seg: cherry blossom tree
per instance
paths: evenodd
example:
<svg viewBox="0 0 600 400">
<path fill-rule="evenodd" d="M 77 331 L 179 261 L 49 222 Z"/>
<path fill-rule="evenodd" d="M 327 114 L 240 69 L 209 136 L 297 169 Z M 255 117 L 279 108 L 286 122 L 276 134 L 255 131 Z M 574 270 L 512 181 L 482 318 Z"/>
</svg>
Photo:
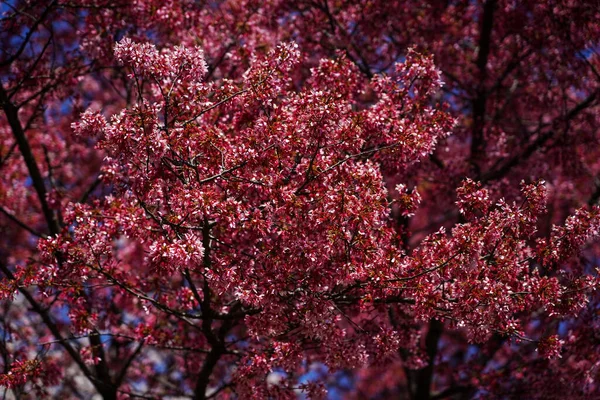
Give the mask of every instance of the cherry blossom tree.
<svg viewBox="0 0 600 400">
<path fill-rule="evenodd" d="M 600 395 L 600 313 L 597 236 L 600 228 L 600 109 L 600 10 L 593 2 L 558 0 L 412 1 L 254 0 L 204 1 L 182 0 L 3 0 L 0 4 L 0 226 L 0 387 L 5 398 L 144 399 L 195 398 L 400 398 L 405 399 L 594 398 Z"/>
</svg>

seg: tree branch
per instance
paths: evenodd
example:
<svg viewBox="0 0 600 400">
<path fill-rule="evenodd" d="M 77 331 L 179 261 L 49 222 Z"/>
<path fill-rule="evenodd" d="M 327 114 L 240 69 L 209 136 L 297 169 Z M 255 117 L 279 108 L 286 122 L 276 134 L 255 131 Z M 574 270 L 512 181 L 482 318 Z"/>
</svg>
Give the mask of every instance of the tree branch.
<svg viewBox="0 0 600 400">
<path fill-rule="evenodd" d="M 54 322 L 47 311 L 37 302 L 31 293 L 26 288 L 18 287 L 19 292 L 24 296 L 31 306 L 33 311 L 37 313 L 60 345 L 64 348 L 83 373 L 90 381 L 93 385 L 103 396 L 105 400 L 111 400 L 116 399 L 116 391 L 113 397 L 105 395 L 106 389 L 106 385 L 95 377 L 81 358 L 77 350 L 75 350 L 68 340 L 63 337 L 58 327 Z M 0 263 L 0 269 L 8 279 L 15 280 L 15 277 L 5 264 Z"/>
<path fill-rule="evenodd" d="M 18 117 L 18 110 L 9 100 L 3 86 L 0 85 L 0 105 L 4 111 L 20 151 L 23 157 L 32 180 L 32 183 L 37 194 L 51 235 L 58 235 L 60 231 L 60 226 L 48 204 L 46 198 L 46 187 L 33 153 Z"/>
<path fill-rule="evenodd" d="M 484 137 L 483 133 L 487 99 L 487 94 L 485 88 L 485 80 L 487 76 L 487 65 L 490 52 L 491 37 L 493 25 L 495 6 L 496 8 L 496 0 L 487 0 L 484 5 L 483 14 L 481 18 L 481 25 L 476 64 L 479 71 L 479 82 L 476 96 L 472 103 L 473 113 L 473 124 L 471 146 L 471 162 L 476 171 L 477 177 L 480 173 L 480 169 L 478 161 L 482 154 L 485 148 Z"/>
<path fill-rule="evenodd" d="M 43 234 L 38 232 L 7 211 L 7 210 L 0 206 L 0 213 L 4 214 L 5 216 L 16 224 L 23 229 L 27 231 L 33 235 L 41 238 L 45 238 L 47 236 Z"/>
<path fill-rule="evenodd" d="M 431 384 L 433 376 L 435 364 L 435 359 L 437 355 L 439 338 L 440 339 L 443 332 L 443 323 L 432 318 L 429 325 L 429 329 L 425 341 L 426 351 L 429 361 L 427 366 L 417 372 L 415 394 L 414 398 L 418 400 L 427 400 L 431 399 Z"/>
</svg>

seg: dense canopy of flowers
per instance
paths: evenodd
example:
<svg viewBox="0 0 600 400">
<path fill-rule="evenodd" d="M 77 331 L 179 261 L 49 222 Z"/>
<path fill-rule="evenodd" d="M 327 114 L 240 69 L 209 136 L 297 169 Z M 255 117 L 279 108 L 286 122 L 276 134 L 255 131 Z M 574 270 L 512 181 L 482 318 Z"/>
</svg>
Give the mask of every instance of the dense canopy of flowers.
<svg viewBox="0 0 600 400">
<path fill-rule="evenodd" d="M 0 234 L 0 386 L 8 398 L 157 399 L 344 397 L 355 398 L 594 398 L 600 395 L 599 254 L 600 200 L 600 9 L 590 1 L 482 1 L 90 0 L 2 0 L 0 8 Z"/>
</svg>

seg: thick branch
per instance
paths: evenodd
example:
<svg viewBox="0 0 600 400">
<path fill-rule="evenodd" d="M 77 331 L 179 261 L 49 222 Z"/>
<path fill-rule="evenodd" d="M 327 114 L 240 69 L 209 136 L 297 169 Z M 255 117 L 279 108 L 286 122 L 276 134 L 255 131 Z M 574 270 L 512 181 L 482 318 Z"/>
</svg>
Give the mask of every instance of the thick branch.
<svg viewBox="0 0 600 400">
<path fill-rule="evenodd" d="M 213 347 L 211 351 L 207 356 L 205 360 L 197 380 L 194 397 L 195 400 L 204 400 L 207 398 L 206 393 L 210 380 L 210 376 L 212 373 L 214 368 L 217 364 L 219 360 L 224 353 L 225 348 L 220 346 L 218 347 Z"/>
<path fill-rule="evenodd" d="M 95 368 L 98 379 L 100 381 L 96 387 L 105 400 L 108 399 L 116 399 L 116 387 L 113 385 L 108 366 L 103 346 L 100 335 L 96 330 L 89 335 L 89 339 L 92 349 L 92 353 L 99 361 Z"/>
<path fill-rule="evenodd" d="M 481 177 L 480 181 L 484 183 L 490 181 L 502 178 L 513 168 L 530 157 L 551 139 L 558 134 L 556 129 L 541 133 L 540 133 L 535 140 L 525 147 L 523 151 L 507 160 L 500 166 L 492 170 Z M 598 92 L 596 91 L 591 94 L 584 100 L 568 112 L 562 120 L 563 123 L 567 124 L 584 110 L 592 106 L 598 96 Z M 566 130 L 561 133 L 566 134 L 567 130 Z"/>
<path fill-rule="evenodd" d="M 97 379 L 89 369 L 81 358 L 79 352 L 73 348 L 67 339 L 63 337 L 58 327 L 54 322 L 47 311 L 37 302 L 31 293 L 26 288 L 21 287 L 17 288 L 30 304 L 33 311 L 37 313 L 60 345 L 64 348 L 83 373 L 103 396 L 104 400 L 111 400 L 116 399 L 116 390 L 114 396 L 106 396 L 107 385 Z M 8 279 L 15 280 L 15 277 L 5 264 L 0 263 L 0 269 Z"/>
<path fill-rule="evenodd" d="M 23 157 L 32 180 L 32 183 L 37 194 L 51 235 L 57 235 L 60 231 L 60 226 L 48 204 L 46 198 L 46 188 L 40 171 L 24 131 L 18 117 L 18 110 L 8 99 L 7 94 L 2 86 L 0 86 L 0 104 L 4 111 L 20 151 Z"/>
<path fill-rule="evenodd" d="M 443 323 L 437 320 L 433 319 L 430 322 L 428 331 L 425 342 L 427 355 L 429 359 L 429 362 L 427 366 L 417 372 L 415 394 L 414 398 L 418 400 L 429 400 L 431 397 L 431 384 L 433 376 L 435 364 L 435 360 L 438 350 L 438 343 L 443 331 Z"/>
</svg>

